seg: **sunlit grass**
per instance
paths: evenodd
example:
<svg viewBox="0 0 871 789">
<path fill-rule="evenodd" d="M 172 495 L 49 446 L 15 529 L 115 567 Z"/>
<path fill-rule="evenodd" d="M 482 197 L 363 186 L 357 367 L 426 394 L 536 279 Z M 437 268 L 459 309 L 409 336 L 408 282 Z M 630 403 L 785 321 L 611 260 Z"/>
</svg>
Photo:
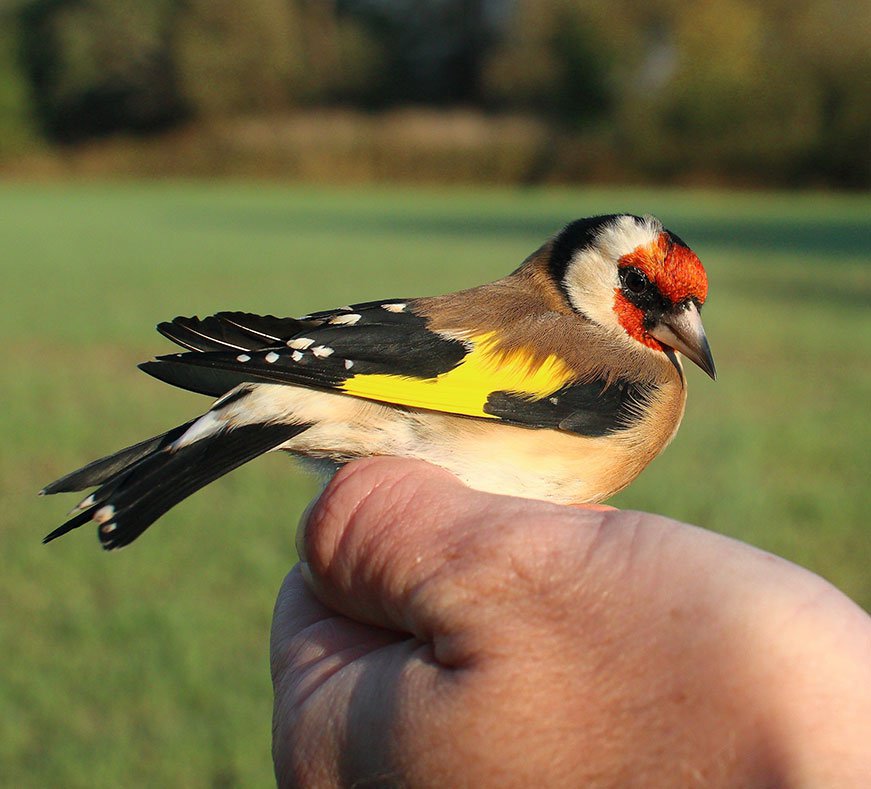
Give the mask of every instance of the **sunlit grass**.
<svg viewBox="0 0 871 789">
<path fill-rule="evenodd" d="M 205 405 L 203 399 L 162 386 L 138 372 L 134 364 L 171 347 L 152 331 L 156 321 L 228 308 L 292 315 L 355 301 L 449 291 L 504 274 L 564 222 L 577 216 L 623 210 L 656 213 L 700 252 L 711 277 L 711 294 L 704 316 L 721 377 L 714 384 L 692 369 L 687 417 L 675 442 L 615 504 L 660 512 L 748 540 L 820 572 L 871 609 L 869 459 L 871 252 L 871 202 L 867 198 L 614 191 L 412 191 L 381 189 L 339 191 L 247 185 L 115 184 L 0 187 L 0 328 L 4 341 L 4 406 L 0 411 L 0 482 L 3 507 L 0 639 L 5 648 L 0 680 L 0 763 L 4 782 L 16 786 L 265 786 L 271 781 L 268 628 L 275 591 L 293 561 L 294 524 L 315 485 L 286 458 L 266 457 L 220 481 L 173 510 L 129 550 L 107 557 L 88 529 L 44 548 L 38 541 L 75 501 L 35 498 L 40 486 L 85 461 L 178 423 Z"/>
</svg>

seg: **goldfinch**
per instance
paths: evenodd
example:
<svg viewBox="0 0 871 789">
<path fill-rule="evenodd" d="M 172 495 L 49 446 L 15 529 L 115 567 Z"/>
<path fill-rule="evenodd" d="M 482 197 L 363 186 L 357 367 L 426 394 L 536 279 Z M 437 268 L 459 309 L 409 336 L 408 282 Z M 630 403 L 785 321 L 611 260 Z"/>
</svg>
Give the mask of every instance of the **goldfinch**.
<svg viewBox="0 0 871 789">
<path fill-rule="evenodd" d="M 701 262 L 685 243 L 653 217 L 622 214 L 574 220 L 503 279 L 481 286 L 438 297 L 380 300 L 288 319 L 225 311 L 203 319 L 178 317 L 157 327 L 160 333 L 187 350 L 143 363 L 140 368 L 161 381 L 217 399 L 206 413 L 169 431 L 94 462 L 46 486 L 44 495 L 98 487 L 78 505 L 72 518 L 44 538 L 46 543 L 88 522 L 95 522 L 102 547 L 112 550 L 127 545 L 170 508 L 206 484 L 263 453 L 284 449 L 328 472 L 353 459 L 377 454 L 423 459 L 447 469 L 474 489 L 566 503 L 598 502 L 627 486 L 674 437 L 684 412 L 686 389 L 681 354 L 715 378 L 714 364 L 699 313 L 707 295 L 707 277 Z"/>
</svg>

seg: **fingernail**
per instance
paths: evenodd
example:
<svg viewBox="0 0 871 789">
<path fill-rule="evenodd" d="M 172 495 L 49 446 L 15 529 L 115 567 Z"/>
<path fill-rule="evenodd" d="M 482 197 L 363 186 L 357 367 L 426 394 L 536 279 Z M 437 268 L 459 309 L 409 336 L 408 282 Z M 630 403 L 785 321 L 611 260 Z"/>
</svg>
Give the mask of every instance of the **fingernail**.
<svg viewBox="0 0 871 789">
<path fill-rule="evenodd" d="M 570 504 L 569 506 L 573 508 L 593 511 L 606 512 L 617 511 L 618 508 L 609 505 L 588 503 L 586 504 Z"/>
<path fill-rule="evenodd" d="M 306 543 L 306 531 L 309 518 L 311 514 L 318 502 L 319 497 L 315 497 L 306 507 L 303 511 L 300 517 L 295 537 L 295 544 L 298 556 L 301 562 L 307 562 Z"/>
</svg>

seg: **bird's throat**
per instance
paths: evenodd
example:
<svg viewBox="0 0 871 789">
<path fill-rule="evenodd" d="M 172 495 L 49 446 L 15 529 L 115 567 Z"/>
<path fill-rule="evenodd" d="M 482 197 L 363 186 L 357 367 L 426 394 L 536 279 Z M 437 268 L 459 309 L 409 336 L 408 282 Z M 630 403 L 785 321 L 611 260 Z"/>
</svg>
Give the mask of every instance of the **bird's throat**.
<svg viewBox="0 0 871 789">
<path fill-rule="evenodd" d="M 663 345 L 649 334 L 644 325 L 645 316 L 643 310 L 629 301 L 618 288 L 615 290 L 614 311 L 621 326 L 633 339 L 654 350 L 663 351 Z"/>
</svg>

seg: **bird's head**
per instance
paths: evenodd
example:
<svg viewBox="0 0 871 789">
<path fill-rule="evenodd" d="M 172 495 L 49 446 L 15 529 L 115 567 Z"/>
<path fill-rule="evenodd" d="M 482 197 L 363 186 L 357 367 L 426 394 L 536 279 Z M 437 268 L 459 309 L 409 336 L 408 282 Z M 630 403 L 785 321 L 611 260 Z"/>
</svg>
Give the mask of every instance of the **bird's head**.
<svg viewBox="0 0 871 789">
<path fill-rule="evenodd" d="M 700 317 L 700 310 L 707 296 L 707 275 L 698 257 L 679 237 L 664 228 L 657 218 L 622 214 L 581 219 L 568 225 L 553 241 L 549 261 L 551 273 L 572 309 L 610 331 L 622 333 L 652 353 L 671 355 L 672 351 L 678 351 L 696 364 L 711 377 L 715 379 L 715 366 Z"/>
</svg>

